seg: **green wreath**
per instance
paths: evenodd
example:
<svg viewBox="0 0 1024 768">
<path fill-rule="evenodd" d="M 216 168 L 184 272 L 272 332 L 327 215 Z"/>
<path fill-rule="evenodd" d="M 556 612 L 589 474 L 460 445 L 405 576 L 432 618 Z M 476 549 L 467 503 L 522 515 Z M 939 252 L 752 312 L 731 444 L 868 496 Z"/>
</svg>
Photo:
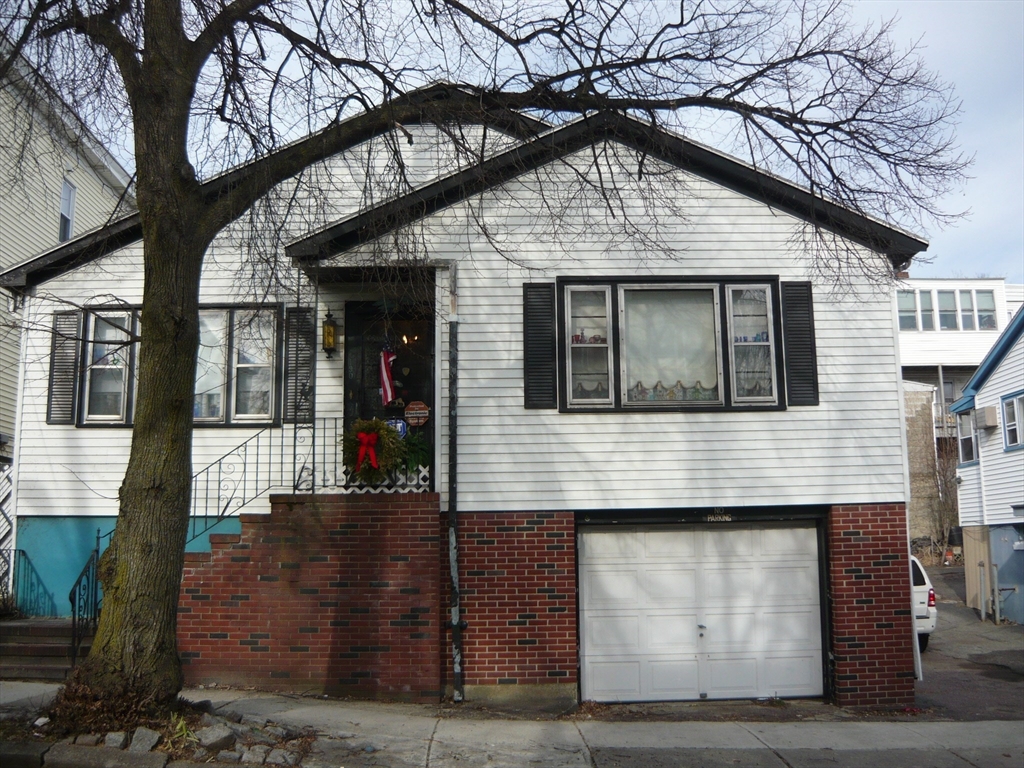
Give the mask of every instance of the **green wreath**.
<svg viewBox="0 0 1024 768">
<path fill-rule="evenodd" d="M 343 460 L 351 476 L 370 485 L 378 485 L 387 480 L 390 473 L 402 465 L 406 450 L 397 430 L 379 419 L 356 420 L 343 437 Z"/>
</svg>

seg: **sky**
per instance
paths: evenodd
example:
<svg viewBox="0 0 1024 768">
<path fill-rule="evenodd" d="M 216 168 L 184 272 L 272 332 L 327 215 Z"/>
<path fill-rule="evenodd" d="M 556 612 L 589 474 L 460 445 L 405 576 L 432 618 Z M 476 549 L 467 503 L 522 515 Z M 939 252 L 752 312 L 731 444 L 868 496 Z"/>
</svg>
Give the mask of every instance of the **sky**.
<svg viewBox="0 0 1024 768">
<path fill-rule="evenodd" d="M 968 174 L 972 177 L 963 190 L 945 200 L 947 211 L 970 210 L 969 216 L 946 228 L 920 232 L 931 243 L 924 256 L 932 262 L 924 265 L 916 258 L 910 269 L 911 277 L 930 278 L 1006 277 L 1008 283 L 1024 283 L 1024 0 L 853 0 L 854 20 L 862 22 L 899 17 L 892 37 L 901 46 L 919 41 L 925 65 L 953 84 L 963 107 L 957 137 L 964 153 L 975 157 Z"/>
</svg>

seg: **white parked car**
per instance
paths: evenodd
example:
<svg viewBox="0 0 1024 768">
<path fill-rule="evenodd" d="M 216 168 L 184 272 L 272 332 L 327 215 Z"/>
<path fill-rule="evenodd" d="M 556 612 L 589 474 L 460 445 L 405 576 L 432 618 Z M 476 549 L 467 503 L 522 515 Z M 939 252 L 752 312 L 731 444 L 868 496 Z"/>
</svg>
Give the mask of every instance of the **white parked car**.
<svg viewBox="0 0 1024 768">
<path fill-rule="evenodd" d="M 937 619 L 937 613 L 935 591 L 925 570 L 918 559 L 912 555 L 911 559 L 913 599 L 915 615 L 915 626 L 920 650 L 924 651 L 927 647 L 930 635 L 935 630 Z"/>
</svg>

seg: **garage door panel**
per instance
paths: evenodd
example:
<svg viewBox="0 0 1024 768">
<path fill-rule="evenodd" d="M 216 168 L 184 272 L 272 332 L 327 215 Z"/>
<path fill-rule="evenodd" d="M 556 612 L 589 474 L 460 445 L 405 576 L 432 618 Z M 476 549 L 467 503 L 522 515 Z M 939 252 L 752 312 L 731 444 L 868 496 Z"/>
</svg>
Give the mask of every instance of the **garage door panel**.
<svg viewBox="0 0 1024 768">
<path fill-rule="evenodd" d="M 581 573 L 585 581 L 585 589 L 586 607 L 597 609 L 611 608 L 620 606 L 627 609 L 636 606 L 640 598 L 640 574 L 637 568 L 615 567 L 599 570 L 589 568 Z"/>
<path fill-rule="evenodd" d="M 750 557 L 753 553 L 753 532 L 749 529 L 722 528 L 703 531 L 702 541 L 704 558 L 741 557 Z"/>
<path fill-rule="evenodd" d="M 640 630 L 641 620 L 639 614 L 625 615 L 618 614 L 608 615 L 597 615 L 589 616 L 585 637 L 588 649 L 592 649 L 595 654 L 610 653 L 618 655 L 630 653 L 635 654 L 641 653 Z"/>
<path fill-rule="evenodd" d="M 756 648 L 760 639 L 758 629 L 759 624 L 757 612 L 753 610 L 726 612 L 705 612 L 704 619 L 704 651 L 709 652 L 749 651 Z"/>
<path fill-rule="evenodd" d="M 630 529 L 588 532 L 586 536 L 586 557 L 589 562 L 598 562 L 612 560 L 620 560 L 635 561 L 640 551 L 639 540 L 640 532 Z"/>
<path fill-rule="evenodd" d="M 723 698 L 752 697 L 758 695 L 758 662 L 755 656 L 726 655 L 709 658 L 706 668 L 706 680 L 702 680 L 702 685 L 709 698 Z"/>
<path fill-rule="evenodd" d="M 585 695 L 592 699 L 606 701 L 628 701 L 637 700 L 641 697 L 640 674 L 640 661 L 636 659 L 612 659 L 588 664 L 585 672 L 589 685 Z"/>
<path fill-rule="evenodd" d="M 802 556 L 817 559 L 817 534 L 815 528 L 772 527 L 761 531 L 761 553 L 768 556 Z"/>
<path fill-rule="evenodd" d="M 804 653 L 806 654 L 782 655 L 768 654 L 763 663 L 764 689 L 769 692 L 761 695 L 780 696 L 816 696 L 822 693 L 821 653 Z"/>
<path fill-rule="evenodd" d="M 677 613 L 673 614 L 660 614 L 648 615 L 646 619 L 646 651 L 666 653 L 697 652 L 698 648 L 698 623 L 696 613 Z"/>
<path fill-rule="evenodd" d="M 784 566 L 762 566 L 759 581 L 762 591 L 762 603 L 809 604 L 818 605 L 818 578 L 817 563 L 811 564 Z"/>
<path fill-rule="evenodd" d="M 653 606 L 667 601 L 678 607 L 697 606 L 697 570 L 692 567 L 684 569 L 664 566 L 660 568 L 651 568 L 645 572 L 645 594 L 647 602 Z"/>
<path fill-rule="evenodd" d="M 646 666 L 647 682 L 647 690 L 656 697 L 662 699 L 695 699 L 700 697 L 698 662 L 695 656 L 687 659 L 669 659 L 649 662 Z"/>
<path fill-rule="evenodd" d="M 708 606 L 727 605 L 734 606 L 758 604 L 755 575 L 749 563 L 746 567 L 725 569 L 709 568 L 704 568 L 704 604 Z"/>
<path fill-rule="evenodd" d="M 645 554 L 648 559 L 669 558 L 678 560 L 691 559 L 695 556 L 697 547 L 695 533 L 691 530 L 667 530 L 663 531 L 648 531 L 644 533 Z"/>
<path fill-rule="evenodd" d="M 815 609 L 800 611 L 773 611 L 765 610 L 761 624 L 764 642 L 770 648 L 797 648 L 801 649 L 820 648 L 821 629 L 819 612 Z"/>
</svg>

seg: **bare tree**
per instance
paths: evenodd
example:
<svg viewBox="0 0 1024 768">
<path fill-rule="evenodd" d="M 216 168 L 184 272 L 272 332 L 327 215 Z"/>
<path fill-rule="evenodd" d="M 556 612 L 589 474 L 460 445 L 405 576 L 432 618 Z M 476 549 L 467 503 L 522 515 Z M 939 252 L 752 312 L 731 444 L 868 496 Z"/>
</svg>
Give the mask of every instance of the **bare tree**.
<svg viewBox="0 0 1024 768">
<path fill-rule="evenodd" d="M 710 126 L 722 137 L 722 147 L 862 214 L 910 225 L 947 220 L 939 199 L 961 181 L 966 162 L 956 151 L 951 122 L 958 108 L 950 87 L 925 70 L 914 52 L 895 49 L 887 25 L 855 30 L 840 0 L 506 0 L 6 0 L 0 8 L 0 30 L 98 133 L 129 136 L 136 168 L 136 196 L 144 243 L 144 332 L 139 357 L 138 397 L 130 460 L 120 494 L 118 528 L 101 566 L 106 599 L 97 637 L 78 679 L 101 697 L 133 694 L 164 702 L 176 696 L 183 682 L 175 644 L 175 617 L 190 504 L 192 409 L 198 335 L 198 293 L 203 256 L 214 237 L 278 184 L 324 157 L 405 125 L 426 122 L 447 126 L 499 119 L 513 124 L 517 111 L 557 124 L 575 116 L 618 111 L 683 131 Z M 421 86 L 441 81 L 460 85 L 443 100 Z M 868 267 L 844 260 L 843 270 Z M 288 143 L 312 133 L 316 140 Z M 11 59 L 0 59 L 0 75 Z"/>
</svg>

